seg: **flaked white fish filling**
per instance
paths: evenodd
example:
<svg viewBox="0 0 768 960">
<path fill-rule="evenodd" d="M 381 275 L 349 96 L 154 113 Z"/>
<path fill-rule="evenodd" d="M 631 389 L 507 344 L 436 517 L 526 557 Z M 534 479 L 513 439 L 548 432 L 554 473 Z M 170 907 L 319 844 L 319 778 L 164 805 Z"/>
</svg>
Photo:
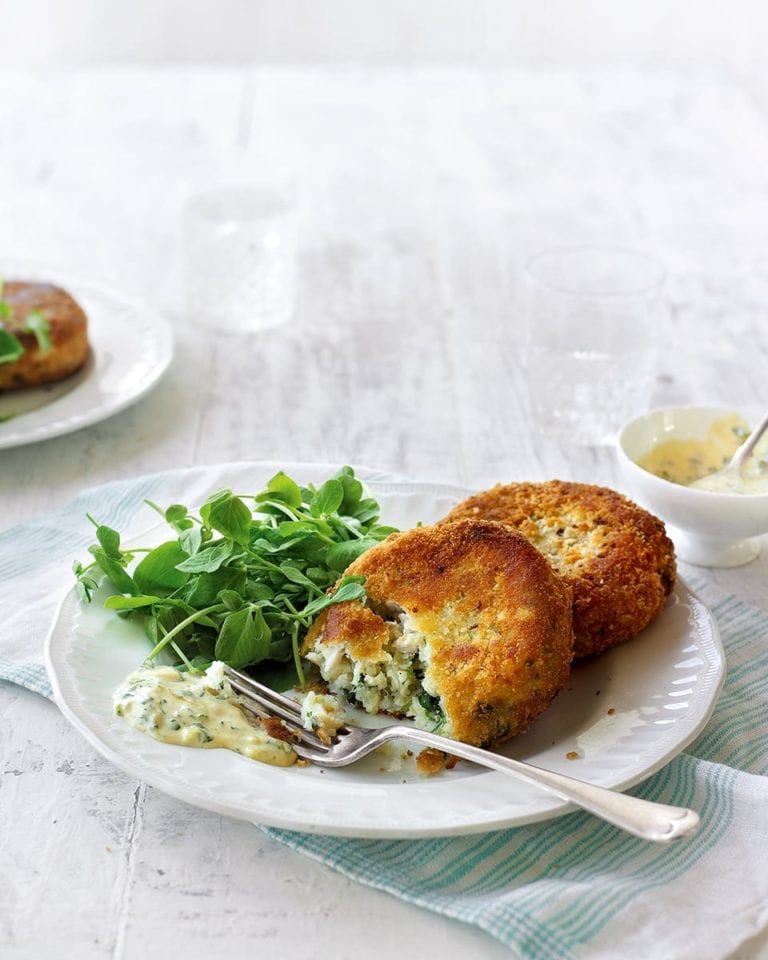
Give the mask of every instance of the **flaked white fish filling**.
<svg viewBox="0 0 768 960">
<path fill-rule="evenodd" d="M 380 659 L 353 659 L 346 644 L 323 645 L 323 634 L 319 636 L 313 650 L 306 654 L 306 659 L 315 664 L 332 692 L 342 695 L 350 702 L 358 704 L 369 713 L 386 713 L 410 717 L 422 728 L 450 736 L 450 724 L 442 708 L 439 695 L 430 677 L 430 649 L 427 639 L 413 618 L 404 610 L 390 606 L 375 611 L 387 621 L 390 641 Z"/>
<path fill-rule="evenodd" d="M 310 690 L 304 697 L 301 704 L 301 714 L 303 729 L 316 733 L 323 742 L 330 743 L 338 730 L 345 722 L 344 709 L 335 696 L 320 693 Z"/>
</svg>

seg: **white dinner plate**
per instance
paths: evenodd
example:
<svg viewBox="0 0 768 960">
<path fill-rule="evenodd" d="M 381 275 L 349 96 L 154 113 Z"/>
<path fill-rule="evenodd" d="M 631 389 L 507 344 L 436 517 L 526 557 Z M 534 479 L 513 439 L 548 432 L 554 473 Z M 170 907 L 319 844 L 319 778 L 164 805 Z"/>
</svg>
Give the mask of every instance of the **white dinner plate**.
<svg viewBox="0 0 768 960">
<path fill-rule="evenodd" d="M 58 383 L 38 388 L 0 393 L 0 449 L 24 445 L 69 433 L 112 416 L 136 401 L 153 387 L 170 364 L 173 354 L 173 340 L 170 326 L 167 321 L 144 304 L 107 287 L 64 274 L 59 271 L 2 262 L 0 266 L 5 280 L 19 279 L 53 283 L 64 288 L 79 302 L 88 317 L 89 357 L 80 371 Z"/>
<path fill-rule="evenodd" d="M 57 702 L 66 716 L 100 753 L 129 773 L 186 802 L 224 814 L 264 824 L 308 832 L 357 837 L 419 837 L 478 832 L 547 819 L 570 811 L 573 807 L 538 788 L 464 762 L 429 779 L 419 776 L 411 765 L 387 771 L 388 760 L 373 756 L 352 767 L 336 770 L 268 767 L 226 750 L 203 750 L 165 744 L 136 731 L 113 713 L 112 694 L 124 677 L 139 665 L 150 648 L 139 626 L 103 609 L 104 590 L 90 606 L 82 603 L 73 588 L 64 598 L 46 645 L 47 664 Z M 701 731 L 712 711 L 723 678 L 724 656 L 714 619 L 700 601 L 680 582 L 659 619 L 638 637 L 591 662 L 576 664 L 567 686 L 529 730 L 501 749 L 505 754 L 618 790 L 636 784 L 671 760 Z M 404 528 L 441 517 L 469 491 L 426 483 L 368 483 L 381 505 L 384 522 Z M 256 492 L 274 471 L 248 465 L 247 472 L 235 466 L 227 479 L 236 490 L 247 476 Z M 319 482 L 327 476 L 306 465 L 287 465 L 285 470 L 302 482 Z M 159 542 L 165 538 L 155 529 L 148 541 Z"/>
</svg>

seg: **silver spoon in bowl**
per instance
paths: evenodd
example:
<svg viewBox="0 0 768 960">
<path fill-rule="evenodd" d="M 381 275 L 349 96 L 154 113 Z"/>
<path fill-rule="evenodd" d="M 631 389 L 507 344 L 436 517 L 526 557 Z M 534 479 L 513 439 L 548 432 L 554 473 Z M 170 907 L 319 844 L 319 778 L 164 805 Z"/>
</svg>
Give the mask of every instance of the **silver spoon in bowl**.
<svg viewBox="0 0 768 960">
<path fill-rule="evenodd" d="M 717 492 L 718 490 L 728 492 L 728 488 L 720 486 L 721 480 L 732 476 L 739 477 L 743 466 L 768 428 L 768 415 L 767 413 L 744 442 L 740 445 L 727 464 L 715 473 L 709 474 L 689 484 L 692 488 Z"/>
</svg>

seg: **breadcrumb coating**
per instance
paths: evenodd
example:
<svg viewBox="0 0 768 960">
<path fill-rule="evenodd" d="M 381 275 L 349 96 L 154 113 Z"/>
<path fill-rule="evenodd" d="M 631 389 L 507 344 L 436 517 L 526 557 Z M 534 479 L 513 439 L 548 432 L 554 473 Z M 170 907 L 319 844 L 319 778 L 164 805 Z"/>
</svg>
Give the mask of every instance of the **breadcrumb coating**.
<svg viewBox="0 0 768 960">
<path fill-rule="evenodd" d="M 570 589 L 526 539 L 497 523 L 470 520 L 429 527 L 419 527 L 393 535 L 361 556 L 345 572 L 366 575 L 367 606 L 357 600 L 335 605 L 322 613 L 308 634 L 301 651 L 328 668 L 326 678 L 343 675 L 342 691 L 366 704 L 367 689 L 360 692 L 361 686 L 378 682 L 385 672 L 376 670 L 377 665 L 391 666 L 392 658 L 417 636 L 421 639 L 409 664 L 418 683 L 408 686 L 401 712 L 423 724 L 418 709 L 407 706 L 425 693 L 437 700 L 446 722 L 440 732 L 466 742 L 483 745 L 505 740 L 523 731 L 548 705 L 567 680 L 573 653 Z M 358 665 L 354 686 L 349 679 L 352 664 Z M 405 632 L 397 624 L 407 620 Z"/>
<path fill-rule="evenodd" d="M 527 482 L 499 485 L 471 497 L 456 506 L 442 522 L 471 518 L 500 522 L 526 537 L 547 559 L 572 588 L 576 658 L 598 654 L 636 635 L 659 615 L 674 585 L 676 573 L 674 546 L 666 534 L 663 522 L 616 491 L 600 486 L 554 480 L 540 483 Z"/>
</svg>

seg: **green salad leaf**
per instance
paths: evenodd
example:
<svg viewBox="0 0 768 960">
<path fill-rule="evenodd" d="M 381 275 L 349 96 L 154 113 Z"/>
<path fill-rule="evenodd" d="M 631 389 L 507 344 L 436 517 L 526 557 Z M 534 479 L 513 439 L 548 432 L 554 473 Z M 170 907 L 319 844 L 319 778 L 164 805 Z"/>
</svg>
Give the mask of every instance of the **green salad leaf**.
<svg viewBox="0 0 768 960">
<path fill-rule="evenodd" d="M 0 327 L 0 363 L 7 363 L 14 362 L 20 358 L 24 352 L 23 346 L 17 337 L 12 333 Z"/>
<path fill-rule="evenodd" d="M 293 683 L 305 684 L 299 651 L 300 641 L 316 615 L 333 603 L 366 599 L 364 576 L 342 575 L 352 561 L 396 530 L 379 523 L 379 506 L 347 466 L 319 486 L 301 486 L 283 472 L 276 473 L 261 492 L 247 495 L 220 489 L 209 496 L 196 515 L 181 503 L 164 508 L 147 501 L 163 518 L 174 536 L 154 548 L 123 548 L 119 532 L 89 517 L 96 529 L 96 542 L 89 549 L 93 561 L 87 564 L 76 562 L 73 567 L 82 599 L 90 603 L 101 576 L 117 591 L 104 604 L 119 616 L 140 620 L 153 647 L 147 658 L 151 661 L 163 651 L 181 668 L 203 668 L 214 658 L 241 669 L 259 665 L 259 676 L 285 687 L 290 668 Z"/>
<path fill-rule="evenodd" d="M 0 364 L 7 363 L 12 363 L 20 359 L 25 351 L 24 346 L 15 333 L 5 328 L 4 321 L 11 321 L 13 317 L 13 310 L 11 304 L 3 298 L 4 280 L 0 277 Z M 20 329 L 24 332 L 31 333 L 35 336 L 39 352 L 47 352 L 52 348 L 50 325 L 48 319 L 38 310 L 32 310 L 26 317 Z"/>
<path fill-rule="evenodd" d="M 38 348 L 40 352 L 48 352 L 52 346 L 50 326 L 49 321 L 38 309 L 28 314 L 24 323 L 23 328 L 26 332 L 30 332 L 35 336 Z"/>
</svg>

